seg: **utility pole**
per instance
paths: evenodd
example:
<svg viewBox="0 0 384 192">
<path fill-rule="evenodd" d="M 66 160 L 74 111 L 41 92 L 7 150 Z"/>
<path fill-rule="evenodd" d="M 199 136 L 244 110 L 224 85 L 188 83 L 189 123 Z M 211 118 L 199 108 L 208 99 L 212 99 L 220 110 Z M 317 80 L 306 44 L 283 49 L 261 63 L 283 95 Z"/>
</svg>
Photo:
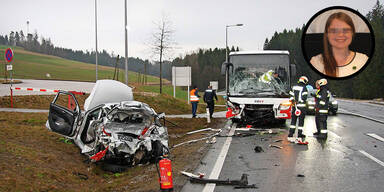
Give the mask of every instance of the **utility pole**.
<svg viewBox="0 0 384 192">
<path fill-rule="evenodd" d="M 125 82 L 127 86 L 128 84 L 128 34 L 127 29 L 128 31 L 127 27 L 128 29 L 127 22 L 127 0 L 125 0 Z"/>
<path fill-rule="evenodd" d="M 97 0 L 95 0 L 95 35 L 96 51 L 96 82 L 98 79 L 98 48 L 97 33 Z"/>
</svg>

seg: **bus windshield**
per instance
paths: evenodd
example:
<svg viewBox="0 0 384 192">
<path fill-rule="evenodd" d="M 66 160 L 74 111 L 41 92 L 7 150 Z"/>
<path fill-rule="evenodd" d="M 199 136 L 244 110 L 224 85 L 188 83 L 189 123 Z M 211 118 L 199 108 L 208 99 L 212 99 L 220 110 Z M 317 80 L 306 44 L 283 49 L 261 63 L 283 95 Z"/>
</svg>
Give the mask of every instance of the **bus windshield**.
<svg viewBox="0 0 384 192">
<path fill-rule="evenodd" d="M 287 96 L 289 91 L 289 83 L 290 79 L 289 74 L 289 54 L 250 54 L 248 55 L 230 55 L 230 61 L 233 65 L 233 72 L 230 73 L 229 78 L 229 95 L 233 96 L 266 95 L 275 96 L 273 95 Z"/>
</svg>

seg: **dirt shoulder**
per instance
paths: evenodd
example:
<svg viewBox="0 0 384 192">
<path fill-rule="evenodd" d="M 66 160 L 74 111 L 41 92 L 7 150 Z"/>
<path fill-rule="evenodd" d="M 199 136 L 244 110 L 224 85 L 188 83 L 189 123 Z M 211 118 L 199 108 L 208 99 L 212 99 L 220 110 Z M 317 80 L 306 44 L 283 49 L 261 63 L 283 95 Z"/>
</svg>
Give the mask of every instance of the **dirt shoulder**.
<svg viewBox="0 0 384 192">
<path fill-rule="evenodd" d="M 145 96 L 137 94 L 134 95 L 135 100 L 146 103 L 156 110 L 156 112 L 164 112 L 167 114 L 191 114 L 191 105 L 187 104 L 184 100 L 177 99 L 165 94 L 161 95 L 153 96 Z M 13 104 L 14 108 L 39 109 L 49 109 L 49 104 L 54 100 L 55 95 L 29 95 L 25 96 L 13 96 Z M 11 108 L 11 101 L 10 96 L 4 96 L 0 98 L 0 108 Z M 84 95 L 75 95 L 76 98 L 82 109 L 85 101 L 89 94 Z M 205 106 L 206 105 L 202 105 L 198 107 L 198 113 L 206 113 Z M 221 108 L 222 111 L 225 108 Z M 219 108 L 216 109 L 219 110 Z"/>
<path fill-rule="evenodd" d="M 62 137 L 45 129 L 45 123 L 48 113 L 20 113 L 0 112 L 0 191 L 159 191 L 158 177 L 155 165 L 151 164 L 131 168 L 123 173 L 112 173 L 101 170 L 99 166 L 93 163 L 88 164 L 84 161 L 88 158 L 80 153 L 79 147 L 67 141 Z M 171 156 L 174 179 L 175 191 L 179 191 L 187 179 L 178 173 L 182 170 L 192 171 L 199 164 L 201 159 L 205 153 L 208 145 L 203 141 L 195 143 L 181 146 L 171 150 Z M 207 124 L 205 119 L 201 118 L 195 119 L 167 119 L 178 126 L 167 123 L 169 135 L 169 142 L 170 146 L 189 140 L 203 137 L 202 134 L 185 135 L 185 133 L 191 131 L 207 127 L 220 128 L 224 123 L 225 119 L 214 119 L 211 124 Z"/>
</svg>

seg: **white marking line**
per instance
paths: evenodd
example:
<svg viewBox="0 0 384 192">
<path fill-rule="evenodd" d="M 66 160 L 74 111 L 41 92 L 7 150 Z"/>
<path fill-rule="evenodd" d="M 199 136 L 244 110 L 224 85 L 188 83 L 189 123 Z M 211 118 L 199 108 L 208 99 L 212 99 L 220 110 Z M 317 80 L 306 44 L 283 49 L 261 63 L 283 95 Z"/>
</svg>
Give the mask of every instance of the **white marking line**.
<svg viewBox="0 0 384 192">
<path fill-rule="evenodd" d="M 221 151 L 217 160 L 216 161 L 212 171 L 210 175 L 209 174 L 209 179 L 218 179 L 220 173 L 224 163 L 230 145 L 232 140 L 232 137 L 227 137 L 227 138 Z M 213 192 L 215 188 L 216 184 L 206 184 L 203 190 L 203 192 Z M 230 136 L 234 135 L 236 124 L 233 124 L 229 133 L 228 136 Z"/>
<path fill-rule="evenodd" d="M 368 133 L 365 135 L 367 135 L 383 142 L 384 142 L 384 138 L 381 137 L 373 133 Z"/>
<path fill-rule="evenodd" d="M 362 150 L 360 150 L 358 151 L 367 157 L 371 159 L 379 164 L 384 167 L 384 162 L 383 162 L 376 158 L 366 152 Z"/>
<path fill-rule="evenodd" d="M 328 129 L 328 133 L 329 133 L 338 139 L 341 139 L 342 137 L 333 132 L 329 130 Z"/>
</svg>

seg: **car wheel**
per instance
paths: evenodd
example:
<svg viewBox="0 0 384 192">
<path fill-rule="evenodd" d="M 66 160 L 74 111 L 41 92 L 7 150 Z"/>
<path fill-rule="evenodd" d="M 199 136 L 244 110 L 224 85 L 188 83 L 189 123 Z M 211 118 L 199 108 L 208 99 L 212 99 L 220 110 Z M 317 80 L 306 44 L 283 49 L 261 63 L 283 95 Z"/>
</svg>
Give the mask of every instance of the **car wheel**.
<svg viewBox="0 0 384 192">
<path fill-rule="evenodd" d="M 111 172 L 114 173 L 122 173 L 122 172 L 126 171 L 127 167 L 128 168 L 130 167 L 127 165 L 121 165 L 115 164 L 104 162 L 103 163 L 101 166 L 101 168 L 105 171 Z"/>
<path fill-rule="evenodd" d="M 157 162 L 160 158 L 160 157 L 165 155 L 169 155 L 169 150 L 165 147 L 163 145 L 160 141 L 157 140 L 152 143 L 152 157 L 150 161 L 152 163 L 157 163 Z"/>
</svg>

